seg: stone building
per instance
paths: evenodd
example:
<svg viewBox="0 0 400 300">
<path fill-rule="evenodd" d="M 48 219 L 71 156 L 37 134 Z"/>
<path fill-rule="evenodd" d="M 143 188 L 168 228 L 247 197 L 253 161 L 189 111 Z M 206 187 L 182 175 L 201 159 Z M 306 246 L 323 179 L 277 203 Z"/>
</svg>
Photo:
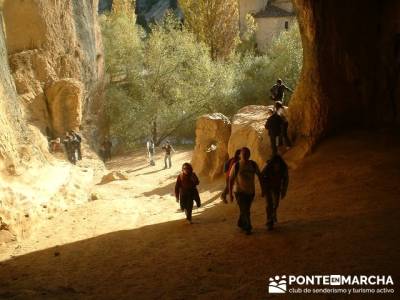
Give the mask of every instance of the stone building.
<svg viewBox="0 0 400 300">
<path fill-rule="evenodd" d="M 272 41 L 274 37 L 284 30 L 288 30 L 297 21 L 292 2 L 291 0 L 239 0 L 240 28 L 241 32 L 246 30 L 246 14 L 252 14 L 257 25 L 256 36 L 257 47 L 259 51 L 264 52 Z"/>
</svg>

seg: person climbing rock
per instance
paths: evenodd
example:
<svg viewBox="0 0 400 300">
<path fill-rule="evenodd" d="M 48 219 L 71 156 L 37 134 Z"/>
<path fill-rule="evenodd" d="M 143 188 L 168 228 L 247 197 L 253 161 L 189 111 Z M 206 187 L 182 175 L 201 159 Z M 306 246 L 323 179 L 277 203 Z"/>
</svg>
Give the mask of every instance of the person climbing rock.
<svg viewBox="0 0 400 300">
<path fill-rule="evenodd" d="M 226 203 L 227 203 L 226 195 L 227 196 L 229 192 L 229 178 L 231 169 L 234 164 L 240 160 L 240 155 L 241 149 L 237 149 L 235 152 L 234 156 L 226 161 L 224 165 L 224 171 L 226 178 L 225 187 L 222 193 L 221 194 L 221 198 L 225 204 Z M 233 199 L 230 200 L 233 201 Z"/>
<path fill-rule="evenodd" d="M 239 206 L 240 214 L 237 225 L 248 234 L 251 234 L 252 228 L 250 216 L 251 205 L 255 195 L 255 175 L 257 175 L 261 185 L 260 171 L 256 162 L 250 160 L 251 153 L 248 147 L 241 148 L 240 160 L 234 164 L 231 170 L 229 188 L 230 198 L 233 199 L 233 193 L 235 194 L 235 198 Z"/>
<path fill-rule="evenodd" d="M 172 167 L 171 154 L 173 152 L 175 152 L 174 148 L 172 146 L 168 140 L 167 140 L 165 145 L 161 148 L 165 151 L 164 161 L 165 165 L 164 169 L 170 168 Z M 169 163 L 169 167 L 167 163 L 167 161 Z"/>
<path fill-rule="evenodd" d="M 149 163 L 152 166 L 156 165 L 155 164 L 154 159 L 155 149 L 155 145 L 153 139 L 149 139 L 146 143 L 148 157 Z"/>
<path fill-rule="evenodd" d="M 104 164 L 107 160 L 111 160 L 111 153 L 112 143 L 109 137 L 107 136 L 106 135 L 101 146 L 101 150 Z"/>
<path fill-rule="evenodd" d="M 275 101 L 281 101 L 283 104 L 285 93 L 284 95 L 285 90 L 291 92 L 293 92 L 292 89 L 291 89 L 284 84 L 283 83 L 281 79 L 278 79 L 276 84 L 272 86 L 271 90 L 270 88 L 271 95 L 271 99 Z"/>
<path fill-rule="evenodd" d="M 191 225 L 192 221 L 192 216 L 193 202 L 194 200 L 199 208 L 201 205 L 199 194 L 196 186 L 200 184 L 199 180 L 197 176 L 193 171 L 192 165 L 189 163 L 184 163 L 182 167 L 182 171 L 178 176 L 176 182 L 175 189 L 175 193 L 176 201 L 179 202 L 181 210 L 185 212 L 186 218 Z"/>
<path fill-rule="evenodd" d="M 277 216 L 277 210 L 279 206 L 280 200 L 286 196 L 288 186 L 289 178 L 288 173 L 288 169 L 287 165 L 281 156 L 275 154 L 267 163 L 263 169 L 261 173 L 262 187 L 263 194 L 266 198 L 266 214 L 267 218 L 266 225 L 269 230 L 273 230 L 274 224 L 278 221 Z"/>
<path fill-rule="evenodd" d="M 275 107 L 276 113 L 280 116 L 282 120 L 281 129 L 279 137 L 279 147 L 284 145 L 288 148 L 287 149 L 291 147 L 292 145 L 290 140 L 288 136 L 288 128 L 289 124 L 286 115 L 286 110 L 282 103 L 283 102 L 278 101 L 276 102 L 275 103 Z"/>
<path fill-rule="evenodd" d="M 278 153 L 277 142 L 277 138 L 281 137 L 282 130 L 284 121 L 279 113 L 276 110 L 271 113 L 266 122 L 265 127 L 267 129 L 269 137 L 270 137 L 270 141 L 272 152 L 273 156 L 274 155 Z"/>
</svg>

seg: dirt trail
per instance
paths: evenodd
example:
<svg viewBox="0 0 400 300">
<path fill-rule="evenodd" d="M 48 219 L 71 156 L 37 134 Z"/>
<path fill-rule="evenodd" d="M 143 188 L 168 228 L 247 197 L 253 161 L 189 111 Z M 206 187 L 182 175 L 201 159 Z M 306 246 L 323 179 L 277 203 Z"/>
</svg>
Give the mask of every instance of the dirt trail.
<svg viewBox="0 0 400 300">
<path fill-rule="evenodd" d="M 267 277 L 279 274 L 386 274 L 394 276 L 396 282 L 399 277 L 400 237 L 397 231 L 400 218 L 399 204 L 400 188 L 400 140 L 398 136 L 358 133 L 326 140 L 296 171 L 292 171 L 289 194 L 281 204 L 278 227 L 272 233 L 265 230 L 265 205 L 263 199 L 257 198 L 252 209 L 252 219 L 255 232 L 250 236 L 243 235 L 236 227 L 237 209 L 235 204 L 224 205 L 218 198 L 223 181 L 212 184 L 202 180 L 201 197 L 205 206 L 195 211 L 193 226 L 186 223 L 172 196 L 174 181 L 182 163 L 190 160 L 191 151 L 180 151 L 175 155 L 173 169 L 160 170 L 163 164 L 159 157 L 157 167 L 147 167 L 143 156 L 121 157 L 109 164 L 110 169 L 129 171 L 129 181 L 119 181 L 96 187 L 94 191 L 100 199 L 66 211 L 50 220 L 45 220 L 36 234 L 27 240 L 0 249 L 0 299 L 225 299 L 263 299 L 271 297 L 266 292 Z"/>
</svg>

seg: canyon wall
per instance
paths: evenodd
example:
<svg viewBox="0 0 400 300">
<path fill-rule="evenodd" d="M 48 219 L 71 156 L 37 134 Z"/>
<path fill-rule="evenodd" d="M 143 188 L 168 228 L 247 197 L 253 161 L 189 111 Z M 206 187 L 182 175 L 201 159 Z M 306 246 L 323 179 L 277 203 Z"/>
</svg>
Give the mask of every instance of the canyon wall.
<svg viewBox="0 0 400 300">
<path fill-rule="evenodd" d="M 293 0 L 297 10 L 304 51 L 303 71 L 291 103 L 291 130 L 301 142 L 312 146 L 323 136 L 334 130 L 345 130 L 349 128 L 377 128 L 398 125 L 400 121 L 400 2 L 395 0 L 379 1 L 335 1 Z"/>
<path fill-rule="evenodd" d="M 103 166 L 88 146 L 88 142 L 96 141 L 99 135 L 97 127 L 101 117 L 104 83 L 104 66 L 100 30 L 97 21 L 98 0 L 0 0 L 0 7 L 0 176 L 0 231 L 7 229 L 14 235 L 21 236 L 34 224 L 36 220 L 72 204 L 87 201 L 89 189 L 94 177 L 95 169 L 101 170 Z M 79 167 L 67 163 L 64 156 L 51 155 L 48 150 L 48 135 L 52 138 L 63 136 L 68 130 L 80 130 L 83 136 L 85 156 Z"/>
</svg>

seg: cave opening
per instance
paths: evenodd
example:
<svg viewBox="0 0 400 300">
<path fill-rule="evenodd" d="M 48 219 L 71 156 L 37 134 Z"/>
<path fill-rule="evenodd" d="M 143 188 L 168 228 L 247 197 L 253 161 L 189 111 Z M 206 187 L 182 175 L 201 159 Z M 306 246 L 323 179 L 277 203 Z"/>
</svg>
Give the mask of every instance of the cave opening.
<svg viewBox="0 0 400 300">
<path fill-rule="evenodd" d="M 303 44 L 304 64 L 298 87 L 292 101 L 291 114 L 292 131 L 308 140 L 309 144 L 314 144 L 321 137 L 335 130 L 347 130 L 351 128 L 376 128 L 399 125 L 400 100 L 398 47 L 396 43 L 400 30 L 400 1 L 373 1 L 367 5 L 362 1 L 348 1 L 339 5 L 334 1 L 293 0 L 298 12 L 298 17 Z"/>
</svg>

